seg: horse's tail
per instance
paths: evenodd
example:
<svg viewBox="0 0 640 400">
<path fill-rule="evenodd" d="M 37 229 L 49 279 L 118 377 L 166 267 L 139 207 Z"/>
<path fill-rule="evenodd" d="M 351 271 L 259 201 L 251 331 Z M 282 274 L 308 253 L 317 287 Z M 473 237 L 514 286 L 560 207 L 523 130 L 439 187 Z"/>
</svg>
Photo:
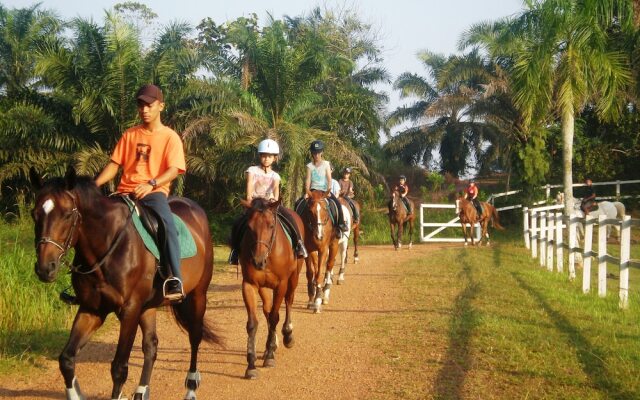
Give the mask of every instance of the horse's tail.
<svg viewBox="0 0 640 400">
<path fill-rule="evenodd" d="M 181 303 L 172 305 L 171 308 L 173 315 L 180 328 L 186 332 L 189 332 L 190 321 L 195 318 L 192 314 L 190 308 L 188 308 L 186 303 L 191 300 L 186 299 Z M 212 325 L 203 315 L 202 324 L 202 339 L 211 344 L 216 344 L 224 347 L 224 342 L 221 336 L 215 333 Z"/>
<path fill-rule="evenodd" d="M 492 214 L 491 220 L 492 218 L 492 226 L 498 229 L 503 230 L 506 229 L 500 224 L 499 220 L 499 216 L 497 210 L 494 206 L 491 207 L 492 211 L 491 210 Z"/>
<path fill-rule="evenodd" d="M 616 201 L 617 202 L 613 202 L 617 212 L 617 218 L 622 219 L 624 218 L 626 214 L 626 210 L 624 204 L 620 202 Z"/>
</svg>

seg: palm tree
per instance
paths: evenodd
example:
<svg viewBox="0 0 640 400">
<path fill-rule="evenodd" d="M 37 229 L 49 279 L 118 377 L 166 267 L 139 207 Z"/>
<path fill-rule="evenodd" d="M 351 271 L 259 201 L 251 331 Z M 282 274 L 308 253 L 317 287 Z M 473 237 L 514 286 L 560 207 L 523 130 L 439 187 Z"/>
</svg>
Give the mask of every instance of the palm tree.
<svg viewBox="0 0 640 400">
<path fill-rule="evenodd" d="M 418 98 L 413 104 L 401 107 L 392 112 L 387 119 L 387 125 L 389 129 L 409 121 L 415 123 L 389 140 L 385 146 L 387 150 L 407 163 L 421 163 L 428 167 L 432 159 L 432 151 L 439 149 L 441 170 L 458 176 L 467 170 L 469 156 L 475 156 L 478 160 L 486 156 L 483 152 L 483 143 L 492 135 L 486 135 L 489 131 L 486 126 L 474 120 L 471 106 L 480 94 L 475 75 L 463 76 L 457 72 L 464 65 L 478 64 L 478 56 L 473 52 L 460 56 L 447 57 L 425 51 L 419 55 L 430 74 L 430 79 L 411 73 L 404 73 L 394 82 L 394 88 L 401 91 L 401 98 L 412 97 Z"/>
<path fill-rule="evenodd" d="M 563 177 L 565 200 L 565 214 L 572 212 L 573 184 L 572 165 L 575 116 L 588 103 L 594 103 L 601 117 L 616 117 L 625 98 L 622 94 L 631 82 L 630 63 L 624 54 L 613 49 L 610 33 L 618 29 L 629 29 L 631 14 L 629 1 L 590 1 L 548 0 L 529 3 L 529 8 L 514 19 L 495 24 L 492 41 L 494 55 L 499 54 L 512 59 L 511 79 L 514 102 L 524 115 L 524 125 L 535 126 L 548 121 L 549 110 L 556 110 L 561 122 L 563 149 Z"/>
</svg>

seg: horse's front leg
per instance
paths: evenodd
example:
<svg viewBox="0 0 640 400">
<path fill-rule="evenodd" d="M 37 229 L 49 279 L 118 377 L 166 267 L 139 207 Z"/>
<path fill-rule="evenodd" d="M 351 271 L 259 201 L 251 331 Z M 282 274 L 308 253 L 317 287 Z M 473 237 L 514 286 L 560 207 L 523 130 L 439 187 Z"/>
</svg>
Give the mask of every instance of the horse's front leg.
<svg viewBox="0 0 640 400">
<path fill-rule="evenodd" d="M 360 223 L 359 223 L 355 225 L 353 238 L 354 246 L 354 264 L 357 264 L 359 260 L 358 245 L 360 233 Z"/>
<path fill-rule="evenodd" d="M 488 229 L 489 220 L 488 219 L 484 221 L 482 225 L 482 235 L 485 239 L 486 237 L 486 245 L 489 246 L 490 244 L 490 238 L 489 234 Z"/>
<path fill-rule="evenodd" d="M 130 304 L 119 316 L 120 322 L 120 331 L 116 353 L 111 365 L 111 373 L 113 384 L 111 399 L 122 399 L 122 389 L 128 377 L 128 362 L 135 339 L 137 329 L 141 316 L 141 310 L 139 305 Z"/>
<path fill-rule="evenodd" d="M 397 249 L 401 249 L 402 247 L 402 239 L 404 227 L 404 221 L 400 222 L 399 221 L 397 228 Z"/>
<path fill-rule="evenodd" d="M 315 289 L 316 283 L 314 280 L 316 266 L 318 265 L 318 257 L 319 259 L 318 251 L 314 251 L 309 253 L 308 257 L 305 259 L 306 269 L 307 286 L 309 299 L 307 305 L 307 309 L 311 309 L 314 305 L 315 293 Z"/>
<path fill-rule="evenodd" d="M 329 247 L 328 256 L 323 288 L 323 295 L 322 304 L 329 304 L 330 290 L 331 292 L 333 273 L 333 268 L 335 264 L 336 254 L 337 256 L 339 245 L 339 239 L 334 239 L 330 242 Z"/>
<path fill-rule="evenodd" d="M 392 242 L 394 246 L 394 247 L 397 251 L 398 245 L 397 240 L 397 236 L 395 232 L 395 224 L 392 222 L 390 222 L 390 229 Z"/>
<path fill-rule="evenodd" d="M 318 251 L 318 263 L 316 267 L 314 278 L 315 287 L 314 304 L 314 313 L 320 313 L 321 309 L 323 293 L 322 281 L 321 280 L 321 275 L 323 267 L 326 266 L 327 260 L 328 252 L 326 248 Z"/>
<path fill-rule="evenodd" d="M 279 310 L 287 290 L 287 280 L 281 280 L 280 284 L 273 290 L 273 295 L 271 307 L 268 317 L 268 334 L 264 356 L 264 360 L 263 367 L 275 367 L 275 352 L 277 348 L 277 326 L 279 322 Z"/>
<path fill-rule="evenodd" d="M 59 367 L 65 382 L 67 400 L 82 400 L 86 398 L 82 393 L 77 379 L 75 375 L 75 357 L 88 341 L 93 333 L 103 324 L 106 315 L 97 315 L 89 312 L 80 307 L 77 313 L 73 323 L 69 339 L 59 357 Z"/>
<path fill-rule="evenodd" d="M 242 289 L 243 298 L 248 316 L 246 328 L 248 336 L 247 343 L 247 361 L 248 365 L 245 374 L 245 379 L 254 379 L 258 377 L 258 372 L 255 365 L 256 357 L 256 349 L 255 338 L 258 326 L 258 320 L 256 314 L 257 303 L 256 288 L 249 283 L 243 280 Z"/>
<path fill-rule="evenodd" d="M 412 247 L 413 231 L 413 222 L 414 222 L 413 218 L 408 221 L 409 225 L 409 249 L 413 248 Z"/>
<path fill-rule="evenodd" d="M 156 308 L 152 308 L 144 311 L 140 318 L 140 326 L 142 333 L 142 348 L 144 356 L 144 361 L 139 385 L 134 394 L 133 400 L 144 400 L 149 398 L 150 394 L 149 385 L 153 367 L 157 357 L 158 339 L 156 329 Z"/>
<path fill-rule="evenodd" d="M 463 222 L 461 222 L 462 229 L 464 238 L 464 245 L 466 246 L 468 245 L 467 240 L 467 227 L 465 223 Z"/>
<path fill-rule="evenodd" d="M 297 269 L 290 276 L 288 280 L 287 292 L 286 292 L 285 296 L 286 314 L 284 323 L 282 328 L 283 340 L 284 344 L 288 349 L 294 345 L 292 315 L 292 309 L 295 296 L 295 292 L 298 284 L 299 274 L 302 264 L 302 260 L 297 258 Z"/>
</svg>

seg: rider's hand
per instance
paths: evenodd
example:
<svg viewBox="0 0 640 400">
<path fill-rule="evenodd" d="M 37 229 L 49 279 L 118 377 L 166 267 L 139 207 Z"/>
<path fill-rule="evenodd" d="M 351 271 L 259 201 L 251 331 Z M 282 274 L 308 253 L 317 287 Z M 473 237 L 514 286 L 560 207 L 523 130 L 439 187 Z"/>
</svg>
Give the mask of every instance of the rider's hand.
<svg viewBox="0 0 640 400">
<path fill-rule="evenodd" d="M 153 191 L 153 187 L 151 184 L 147 183 L 143 183 L 139 185 L 134 189 L 134 193 L 137 199 L 141 199 Z"/>
</svg>

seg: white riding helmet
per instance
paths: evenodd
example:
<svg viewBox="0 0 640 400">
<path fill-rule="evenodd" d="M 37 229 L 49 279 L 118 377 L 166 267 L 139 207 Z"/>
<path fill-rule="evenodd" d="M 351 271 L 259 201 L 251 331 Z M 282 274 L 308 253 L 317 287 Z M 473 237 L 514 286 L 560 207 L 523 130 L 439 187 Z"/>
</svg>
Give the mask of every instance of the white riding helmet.
<svg viewBox="0 0 640 400">
<path fill-rule="evenodd" d="M 262 141 L 261 141 L 258 146 L 258 154 L 262 153 L 269 154 L 278 155 L 280 151 L 279 146 L 277 142 L 271 139 L 266 139 Z"/>
</svg>

